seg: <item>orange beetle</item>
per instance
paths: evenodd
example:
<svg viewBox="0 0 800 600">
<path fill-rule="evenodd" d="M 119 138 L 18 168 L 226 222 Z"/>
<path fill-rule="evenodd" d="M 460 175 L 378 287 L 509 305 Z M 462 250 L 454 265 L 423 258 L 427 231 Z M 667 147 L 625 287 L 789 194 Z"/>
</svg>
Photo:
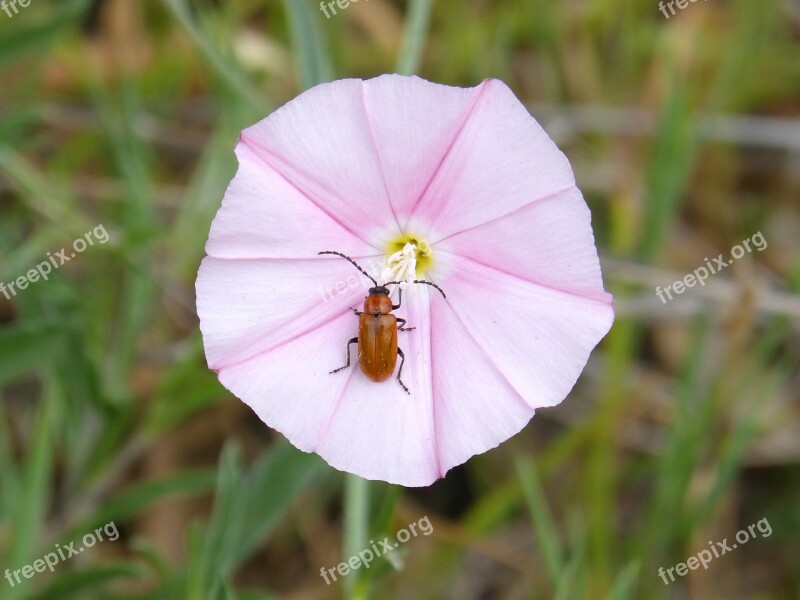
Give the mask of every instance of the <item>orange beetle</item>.
<svg viewBox="0 0 800 600">
<path fill-rule="evenodd" d="M 356 267 L 359 271 L 373 282 L 374 287 L 370 288 L 364 302 L 363 313 L 351 308 L 359 319 L 358 336 L 348 340 L 346 347 L 347 361 L 345 365 L 329 373 L 334 374 L 351 366 L 350 348 L 351 344 L 358 344 L 358 354 L 359 366 L 367 378 L 375 382 L 383 382 L 390 378 L 394 372 L 398 355 L 401 361 L 397 376 L 398 381 L 406 393 L 411 394 L 401 378 L 405 355 L 398 345 L 397 337 L 398 331 L 409 331 L 415 329 L 405 327 L 407 320 L 394 316 L 391 311 L 400 308 L 402 299 L 402 289 L 398 294 L 398 304 L 393 306 L 388 285 L 395 285 L 402 282 L 389 282 L 381 286 L 351 258 L 341 253 L 333 251 L 324 251 L 317 254 L 331 254 L 344 258 Z M 422 280 L 416 280 L 412 283 L 429 285 L 435 288 L 446 298 L 444 292 L 434 283 Z"/>
</svg>

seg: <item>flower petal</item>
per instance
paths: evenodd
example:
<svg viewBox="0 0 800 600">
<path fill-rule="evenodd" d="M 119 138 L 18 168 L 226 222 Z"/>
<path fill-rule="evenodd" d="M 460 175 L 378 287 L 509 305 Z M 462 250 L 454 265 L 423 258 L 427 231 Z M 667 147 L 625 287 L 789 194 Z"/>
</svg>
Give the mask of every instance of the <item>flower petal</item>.
<svg viewBox="0 0 800 600">
<path fill-rule="evenodd" d="M 505 215 L 527 204 L 558 193 L 574 186 L 574 178 L 568 160 L 505 84 L 497 80 L 487 80 L 478 87 L 479 94 L 464 124 L 428 186 L 417 203 L 409 224 L 410 230 L 421 230 L 420 235 L 432 243 L 453 234 Z"/>
<path fill-rule="evenodd" d="M 312 330 L 326 325 L 353 307 L 361 307 L 369 281 L 361 275 L 345 260 L 322 256 L 306 260 L 237 260 L 206 257 L 201 264 L 196 285 L 198 311 L 209 368 L 218 370 L 270 351 Z"/>
<path fill-rule="evenodd" d="M 461 88 L 432 83 L 417 77 L 408 77 L 391 74 L 364 81 L 364 103 L 374 138 L 375 150 L 379 155 L 389 197 L 400 222 L 406 224 L 412 209 L 422 195 L 458 134 L 479 94 L 479 88 Z"/>
<path fill-rule="evenodd" d="M 485 452 L 518 433 L 533 416 L 534 410 L 508 381 L 492 357 L 471 336 L 452 308 L 447 303 L 441 303 L 440 307 L 434 309 L 431 324 L 433 406 L 438 466 L 442 476 L 450 469 L 467 461 L 471 456 Z"/>
<path fill-rule="evenodd" d="M 591 225 L 591 215 L 579 190 L 574 187 L 560 193 L 530 204 L 505 216 L 454 235 L 436 246 L 438 251 L 450 252 L 499 269 L 514 276 L 555 289 L 609 303 L 612 297 L 603 290 L 602 277 Z"/>
<path fill-rule="evenodd" d="M 406 351 L 407 358 L 402 377 L 412 392 L 409 397 L 394 378 L 381 383 L 370 382 L 360 371 L 357 361 L 357 348 L 351 348 L 351 368 L 333 375 L 328 372 L 345 364 L 345 343 L 357 333 L 357 319 L 349 312 L 341 314 L 325 326 L 314 329 L 269 352 L 221 370 L 219 376 L 223 385 L 249 405 L 265 423 L 281 432 L 297 447 L 308 452 L 315 451 L 334 467 L 371 479 L 377 479 L 408 486 L 428 485 L 440 477 L 435 458 L 429 375 L 430 360 L 425 358 L 426 346 L 413 332 L 400 332 L 400 342 Z M 421 331 L 427 331 L 427 323 L 422 323 Z"/>
<path fill-rule="evenodd" d="M 464 257 L 452 256 L 451 260 L 458 275 L 447 280 L 448 302 L 469 335 L 485 352 L 487 368 L 495 368 L 526 402 L 533 408 L 552 406 L 561 402 L 572 388 L 588 359 L 590 352 L 610 328 L 613 321 L 613 309 L 609 302 L 572 294 L 527 281 Z M 448 369 L 439 365 L 437 369 Z"/>
<path fill-rule="evenodd" d="M 319 85 L 305 92 L 263 120 L 242 132 L 241 143 L 249 147 L 263 162 L 290 182 L 306 199 L 361 239 L 382 250 L 386 229 L 392 227 L 399 232 L 399 225 L 388 198 L 380 163 L 365 110 L 361 80 L 349 79 Z"/>
<path fill-rule="evenodd" d="M 225 194 L 222 205 L 213 222 L 206 250 L 209 255 L 222 258 L 311 258 L 320 250 L 337 250 L 352 256 L 364 256 L 376 251 L 300 193 L 295 187 L 257 156 L 250 147 L 240 142 L 236 149 L 240 167 Z"/>
</svg>

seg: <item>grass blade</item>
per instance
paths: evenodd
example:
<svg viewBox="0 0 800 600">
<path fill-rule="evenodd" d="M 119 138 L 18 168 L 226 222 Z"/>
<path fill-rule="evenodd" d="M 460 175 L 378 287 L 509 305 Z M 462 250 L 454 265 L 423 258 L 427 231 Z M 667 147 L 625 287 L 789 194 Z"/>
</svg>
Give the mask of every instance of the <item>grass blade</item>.
<svg viewBox="0 0 800 600">
<path fill-rule="evenodd" d="M 420 65 L 424 46 L 427 35 L 432 7 L 435 0 L 412 0 L 410 5 L 406 22 L 406 27 L 403 44 L 397 64 L 397 72 L 404 75 L 416 74 Z"/>
<path fill-rule="evenodd" d="M 284 0 L 284 4 L 287 14 L 294 48 L 296 52 L 301 85 L 305 90 L 320 83 L 331 81 L 334 77 L 334 73 L 321 29 L 318 24 L 316 12 L 306 0 Z"/>
<path fill-rule="evenodd" d="M 550 579 L 554 588 L 557 586 L 563 575 L 563 551 L 556 527 L 537 474 L 532 464 L 518 455 L 514 461 L 518 477 L 524 493 L 535 535 L 539 542 Z"/>
<path fill-rule="evenodd" d="M 343 561 L 346 562 L 351 556 L 357 556 L 359 552 L 368 546 L 369 534 L 369 518 L 370 482 L 356 475 L 347 474 L 345 481 L 344 514 L 344 530 Z M 366 580 L 359 576 L 361 571 L 352 571 L 345 581 L 345 597 L 349 600 L 364 600 L 369 597 Z"/>
</svg>

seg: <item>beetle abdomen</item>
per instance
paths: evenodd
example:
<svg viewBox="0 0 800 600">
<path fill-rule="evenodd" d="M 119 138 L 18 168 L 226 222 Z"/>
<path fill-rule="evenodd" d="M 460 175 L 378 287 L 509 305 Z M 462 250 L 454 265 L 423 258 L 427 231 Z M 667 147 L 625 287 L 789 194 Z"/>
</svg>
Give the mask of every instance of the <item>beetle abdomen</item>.
<svg viewBox="0 0 800 600">
<path fill-rule="evenodd" d="M 362 314 L 359 319 L 359 364 L 364 374 L 372 381 L 381 382 L 391 377 L 395 368 L 397 357 L 397 324 L 396 317 L 391 314 L 376 315 Z"/>
</svg>

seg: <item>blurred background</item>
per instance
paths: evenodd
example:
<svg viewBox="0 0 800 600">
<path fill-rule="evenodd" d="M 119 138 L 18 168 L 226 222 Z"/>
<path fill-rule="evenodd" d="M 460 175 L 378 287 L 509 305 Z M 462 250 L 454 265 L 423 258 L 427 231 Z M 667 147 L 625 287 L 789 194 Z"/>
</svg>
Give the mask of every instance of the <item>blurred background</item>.
<svg viewBox="0 0 800 600">
<path fill-rule="evenodd" d="M 657 0 L 361 0 L 326 16 L 314 0 L 26 0 L 0 4 L 0 283 L 26 282 L 0 294 L 0 568 L 1 599 L 464 599 L 800 599 L 800 4 L 794 0 L 714 0 L 658 4 Z M 240 131 L 315 83 L 343 77 L 369 77 L 393 70 L 466 87 L 492 76 L 505 80 L 567 154 L 590 207 L 607 287 L 615 296 L 618 318 L 569 397 L 558 408 L 542 410 L 516 438 L 454 470 L 429 489 L 403 489 L 380 482 L 361 484 L 292 447 L 222 388 L 206 365 L 195 312 L 194 281 L 211 221 L 237 165 L 232 151 Z M 433 527 L 371 565 L 327 585 L 319 572 L 426 516 Z M 723 271 L 664 303 L 655 292 L 761 232 L 766 248 L 752 248 Z M 658 569 L 668 569 L 758 523 L 745 543 L 666 585 Z M 34 561 L 112 523 L 120 533 L 40 573 Z M 69 260 L 44 277 L 26 274 L 64 249 Z M 98 233 L 82 252 L 70 252 L 90 232 Z M 27 564 L 34 576 L 12 579 Z"/>
</svg>

